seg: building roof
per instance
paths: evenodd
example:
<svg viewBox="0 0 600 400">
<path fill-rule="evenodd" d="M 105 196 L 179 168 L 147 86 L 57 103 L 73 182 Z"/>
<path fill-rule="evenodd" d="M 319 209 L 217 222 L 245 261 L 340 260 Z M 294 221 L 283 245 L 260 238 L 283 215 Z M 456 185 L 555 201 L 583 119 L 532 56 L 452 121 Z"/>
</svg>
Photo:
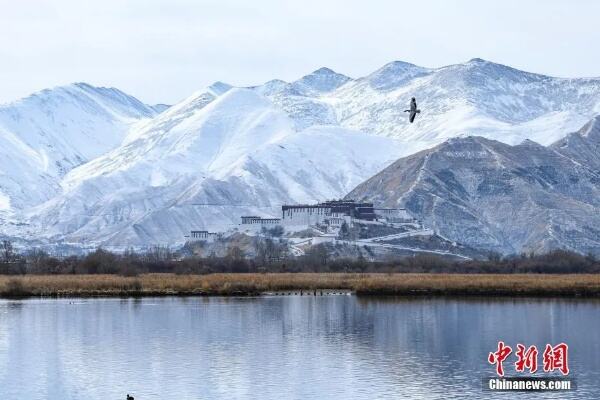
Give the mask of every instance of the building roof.
<svg viewBox="0 0 600 400">
<path fill-rule="evenodd" d="M 314 204 L 308 204 L 286 205 L 282 205 L 282 212 L 290 209 L 313 208 L 328 208 L 338 210 L 345 208 L 369 207 L 373 208 L 373 203 L 363 202 L 357 202 L 354 200 L 332 200 Z"/>
</svg>

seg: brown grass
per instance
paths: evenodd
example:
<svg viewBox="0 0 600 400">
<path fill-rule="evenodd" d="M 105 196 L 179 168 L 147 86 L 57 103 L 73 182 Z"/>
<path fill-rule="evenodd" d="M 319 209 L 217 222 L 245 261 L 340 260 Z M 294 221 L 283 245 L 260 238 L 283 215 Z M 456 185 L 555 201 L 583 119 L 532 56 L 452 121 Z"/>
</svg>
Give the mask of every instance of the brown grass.
<svg viewBox="0 0 600 400">
<path fill-rule="evenodd" d="M 600 275 L 583 274 L 563 275 L 537 274 L 508 274 L 504 275 L 482 274 L 406 274 L 300 273 L 296 274 L 279 273 L 275 274 L 221 274 L 199 275 L 147 274 L 136 277 L 125 277 L 114 275 L 48 275 L 0 276 L 0 297 L 42 296 L 150 296 L 173 295 L 256 295 L 266 292 L 332 289 L 337 290 L 350 290 L 363 295 L 484 295 L 507 296 L 600 296 Z"/>
</svg>

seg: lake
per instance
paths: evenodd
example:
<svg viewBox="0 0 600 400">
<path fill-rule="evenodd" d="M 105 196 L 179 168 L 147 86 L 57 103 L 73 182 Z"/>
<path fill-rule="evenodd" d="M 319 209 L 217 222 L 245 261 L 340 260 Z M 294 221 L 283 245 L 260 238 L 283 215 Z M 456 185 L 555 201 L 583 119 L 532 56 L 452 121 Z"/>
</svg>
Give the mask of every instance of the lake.
<svg viewBox="0 0 600 400">
<path fill-rule="evenodd" d="M 0 400 L 124 399 L 128 392 L 137 400 L 158 399 L 347 399 L 536 398 L 600 399 L 600 302 L 591 300 L 531 299 L 380 298 L 333 295 L 329 296 L 273 296 L 241 298 L 52 299 L 0 300 Z M 516 348 L 517 343 L 537 345 L 541 355 L 546 343 L 566 342 L 569 346 L 569 366 L 578 386 L 577 391 L 557 393 L 492 393 L 482 391 L 482 377 L 494 376 L 494 367 L 487 362 L 488 353 L 496 350 L 499 339 Z M 513 357 L 504 362 L 507 375 L 514 372 Z"/>
</svg>

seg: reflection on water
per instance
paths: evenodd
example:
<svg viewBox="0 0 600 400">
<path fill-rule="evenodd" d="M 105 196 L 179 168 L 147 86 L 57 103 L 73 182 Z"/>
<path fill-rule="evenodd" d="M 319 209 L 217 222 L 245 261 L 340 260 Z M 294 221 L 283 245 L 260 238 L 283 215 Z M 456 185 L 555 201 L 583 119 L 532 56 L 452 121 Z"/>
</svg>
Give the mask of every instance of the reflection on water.
<svg viewBox="0 0 600 400">
<path fill-rule="evenodd" d="M 588 300 L 389 299 L 359 298 L 352 296 L 276 296 L 259 298 L 167 298 L 138 300 L 94 299 L 0 301 L 0 399 L 121 399 L 131 392 L 138 399 L 318 399 L 483 398 L 600 398 L 600 302 Z M 564 341 L 570 345 L 570 367 L 580 386 L 577 391 L 553 396 L 547 393 L 531 395 L 481 392 L 481 377 L 493 375 L 493 367 L 486 363 L 487 354 L 496 348 L 499 339 L 513 346 L 517 343 L 544 345 Z"/>
</svg>

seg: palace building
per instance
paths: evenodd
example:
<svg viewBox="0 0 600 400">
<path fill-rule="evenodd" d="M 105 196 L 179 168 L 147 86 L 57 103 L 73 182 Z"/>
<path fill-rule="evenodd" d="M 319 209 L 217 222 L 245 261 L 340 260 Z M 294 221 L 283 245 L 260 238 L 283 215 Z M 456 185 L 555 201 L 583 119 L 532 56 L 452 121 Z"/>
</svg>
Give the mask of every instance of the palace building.
<svg viewBox="0 0 600 400">
<path fill-rule="evenodd" d="M 371 221 L 376 219 L 374 208 L 372 203 L 362 203 L 351 200 L 333 200 L 311 205 L 286 205 L 282 206 L 282 223 L 285 225 L 313 225 L 323 223 L 327 223 L 328 220 L 333 219 L 340 221 L 347 218 Z"/>
</svg>

